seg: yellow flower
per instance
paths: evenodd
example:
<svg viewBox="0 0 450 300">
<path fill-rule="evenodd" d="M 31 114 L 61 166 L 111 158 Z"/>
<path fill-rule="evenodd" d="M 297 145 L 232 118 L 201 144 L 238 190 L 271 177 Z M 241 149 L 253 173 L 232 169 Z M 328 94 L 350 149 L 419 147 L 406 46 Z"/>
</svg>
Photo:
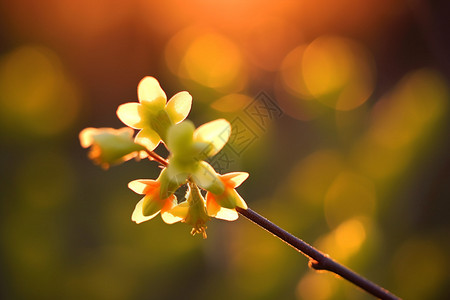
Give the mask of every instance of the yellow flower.
<svg viewBox="0 0 450 300">
<path fill-rule="evenodd" d="M 135 157 L 139 157 L 142 158 L 148 155 L 142 150 L 146 150 L 143 146 L 136 144 L 133 140 L 133 135 L 134 131 L 130 128 L 125 127 L 120 129 L 106 128 L 86 128 L 80 132 L 79 137 L 82 147 L 86 148 L 91 147 L 88 156 L 95 163 L 106 169 L 111 165 L 123 162 Z"/>
<path fill-rule="evenodd" d="M 198 233 L 203 235 L 203 239 L 207 237 L 206 232 L 206 222 L 210 220 L 206 210 L 205 204 L 206 206 L 205 200 L 197 186 L 193 183 L 189 183 L 188 187 L 188 191 L 186 197 L 187 200 L 162 213 L 162 217 L 165 222 L 169 224 L 172 224 L 180 221 L 192 226 L 191 234 L 194 235 Z"/>
<path fill-rule="evenodd" d="M 223 192 L 224 187 L 213 168 L 204 160 L 217 154 L 224 146 L 228 140 L 231 133 L 231 126 L 229 122 L 224 119 L 219 119 L 205 124 L 196 129 L 192 122 L 186 121 L 171 127 L 168 134 L 168 141 L 167 146 L 171 153 L 169 160 L 168 172 L 170 177 L 180 176 L 182 173 L 186 178 L 191 177 L 194 182 L 203 189 L 217 193 Z"/>
<path fill-rule="evenodd" d="M 168 128 L 172 125 L 181 122 L 186 118 L 190 111 L 192 103 L 192 96 L 186 91 L 180 92 L 175 95 L 166 103 L 167 98 L 166 95 L 155 78 L 148 76 L 142 79 L 138 86 L 138 95 L 139 103 L 126 103 L 119 106 L 117 110 L 117 115 L 123 123 L 135 129 L 141 129 L 135 139 L 136 142 L 145 146 L 151 151 L 157 147 L 161 140 L 165 142 Z"/>
<path fill-rule="evenodd" d="M 162 198 L 160 194 L 161 188 L 161 182 L 157 180 L 141 179 L 132 181 L 127 186 L 136 193 L 145 195 L 137 204 L 133 212 L 132 216 L 132 220 L 138 224 L 154 218 L 160 211 L 162 215 L 167 211 L 174 207 L 177 203 L 175 195 L 171 194 L 166 198 Z"/>
<path fill-rule="evenodd" d="M 234 190 L 248 178 L 249 174 L 245 172 L 233 172 L 222 175 L 218 174 L 220 181 L 224 184 L 225 188 L 223 192 L 219 194 L 215 194 L 209 191 L 206 196 L 206 206 L 208 214 L 209 215 L 216 218 L 232 221 L 238 218 L 238 214 L 235 209 L 237 207 L 247 209 L 247 205 L 240 195 Z"/>
</svg>

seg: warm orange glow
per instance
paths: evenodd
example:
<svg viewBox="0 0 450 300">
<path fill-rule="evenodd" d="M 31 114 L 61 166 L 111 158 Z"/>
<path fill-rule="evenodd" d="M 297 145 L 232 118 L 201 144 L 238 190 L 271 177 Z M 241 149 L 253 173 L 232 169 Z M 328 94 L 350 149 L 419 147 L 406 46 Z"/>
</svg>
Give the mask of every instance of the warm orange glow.
<svg viewBox="0 0 450 300">
<path fill-rule="evenodd" d="M 303 36 L 301 32 L 301 27 L 295 26 L 284 18 L 264 15 L 247 25 L 249 27 L 245 33 L 244 46 L 247 56 L 253 64 L 262 69 L 272 71 L 276 71 L 279 67 L 284 57 L 298 42 L 302 40 Z"/>
<path fill-rule="evenodd" d="M 307 100 L 312 99 L 312 95 L 310 95 L 305 82 L 304 75 L 302 70 L 302 66 L 304 55 L 305 50 L 307 47 L 307 45 L 300 45 L 291 51 L 284 59 L 281 66 L 281 77 L 285 86 L 293 93 L 298 96 L 303 100 Z"/>
<path fill-rule="evenodd" d="M 227 86 L 235 81 L 242 66 L 242 59 L 238 49 L 229 39 L 217 34 L 210 33 L 197 37 L 189 46 L 184 55 L 182 65 L 183 69 L 187 72 L 187 76 L 195 81 L 209 87 L 215 88 Z"/>
<path fill-rule="evenodd" d="M 216 110 L 220 112 L 237 112 L 243 109 L 253 101 L 254 100 L 250 97 L 246 95 L 242 94 L 238 94 L 232 93 L 234 94 L 229 94 L 222 97 L 217 100 L 211 104 L 211 107 Z"/>
<path fill-rule="evenodd" d="M 335 228 L 335 229 L 319 238 L 315 244 L 318 248 L 338 260 L 343 262 L 347 261 L 359 251 L 369 235 L 372 235 L 371 238 L 375 238 L 372 226 L 371 227 L 370 218 L 361 216 L 358 216 L 345 220 Z"/>
<path fill-rule="evenodd" d="M 305 84 L 307 89 L 312 96 L 324 103 L 335 108 L 335 109 L 344 111 L 353 109 L 359 106 L 366 101 L 373 91 L 373 72 L 372 63 L 370 57 L 362 46 L 351 40 L 339 37 L 329 36 L 324 36 L 316 39 L 304 50 L 301 67 Z"/>
<path fill-rule="evenodd" d="M 297 198 L 315 205 L 322 205 L 326 191 L 336 177 L 341 171 L 344 166 L 342 159 L 338 154 L 332 151 L 317 151 L 300 161 L 291 175 L 291 182 L 289 182 L 289 186 L 293 193 Z"/>
<path fill-rule="evenodd" d="M 375 212 L 376 203 L 375 186 L 370 180 L 356 173 L 345 171 L 338 175 L 329 188 L 325 197 L 324 210 L 327 221 L 330 227 L 334 227 L 340 224 L 350 218 L 361 215 L 370 216 Z"/>
<path fill-rule="evenodd" d="M 297 285 L 297 289 L 298 299 L 309 299 L 324 300 L 331 299 L 335 291 L 337 286 L 335 278 L 328 276 L 324 276 L 323 274 L 310 272 L 303 276 Z"/>
<path fill-rule="evenodd" d="M 334 236 L 336 241 L 336 245 L 341 249 L 343 253 L 347 253 L 350 255 L 358 251 L 364 241 L 366 237 L 366 232 L 362 222 L 356 219 L 351 219 L 344 222 L 338 226 L 334 232 Z"/>
<path fill-rule="evenodd" d="M 222 91 L 231 92 L 238 91 L 243 88 L 245 82 L 244 65 L 242 55 L 239 49 L 230 39 L 211 30 L 198 27 L 193 27 L 182 31 L 173 37 L 166 47 L 166 61 L 171 71 L 183 78 L 189 79 L 204 86 Z"/>
<path fill-rule="evenodd" d="M 292 106 L 306 107 L 305 100 L 316 99 L 321 103 L 340 111 L 348 111 L 358 107 L 368 100 L 374 88 L 374 70 L 371 56 L 362 46 L 352 40 L 334 36 L 322 36 L 307 44 L 300 45 L 287 54 L 282 63 L 280 69 L 282 83 L 289 93 L 297 97 L 297 101 L 291 101 Z"/>
<path fill-rule="evenodd" d="M 23 131 L 27 134 L 42 135 L 54 135 L 60 133 L 70 127 L 78 116 L 79 104 L 78 96 L 73 84 L 68 79 L 58 58 L 53 52 L 46 48 L 35 46 L 25 46 L 16 49 L 1 59 L 0 70 L 0 110 L 1 119 L 8 124 L 8 128 L 12 131 Z"/>
<path fill-rule="evenodd" d="M 135 102 L 130 106 L 121 106 L 120 113 L 127 125 L 141 130 L 150 118 L 139 115 L 138 98 L 153 99 L 153 91 L 142 89 L 140 98 L 135 94 L 138 81 L 145 76 L 156 76 L 169 97 L 186 89 L 193 97 L 191 119 L 196 126 L 221 117 L 233 124 L 229 144 L 208 161 L 220 173 L 244 169 L 252 175 L 240 190 L 251 208 L 353 269 L 407 299 L 445 299 L 450 264 L 448 231 L 450 226 L 448 197 L 450 187 L 446 175 L 449 123 L 449 81 L 436 70 L 445 69 L 446 44 L 443 25 L 446 13 L 438 9 L 447 1 L 312 0 L 168 0 L 162 1 L 140 0 L 115 1 L 103 0 L 7 0 L 0 2 L 0 128 L 2 151 L 2 258 L 7 299 L 53 298 L 59 294 L 88 299 L 134 299 L 150 290 L 152 299 L 207 299 L 212 297 L 251 299 L 285 298 L 308 299 L 365 299 L 364 292 L 326 272 L 308 270 L 306 259 L 244 219 L 236 223 L 214 222 L 209 225 L 210 240 L 204 243 L 190 237 L 183 226 L 168 227 L 160 219 L 143 227 L 130 223 L 129 214 L 139 197 L 127 190 L 123 178 L 135 179 L 156 174 L 156 161 L 130 162 L 102 174 L 86 160 L 86 153 L 98 162 L 105 153 L 88 130 L 80 141 L 86 150 L 76 143 L 76 133 L 86 126 L 124 126 L 114 113 L 122 103 Z M 165 110 L 175 124 L 185 118 L 189 101 L 180 102 L 180 93 Z M 258 97 L 262 91 L 283 111 L 280 118 L 271 118 Z M 238 214 L 210 201 L 217 218 L 232 220 Z M 186 221 L 182 205 L 177 212 L 162 215 L 164 222 Z M 146 156 L 144 150 L 121 156 L 119 161 Z M 148 133 L 147 147 L 159 143 L 159 137 Z M 169 155 L 161 144 L 156 151 L 166 159 Z M 134 214 L 137 223 L 149 219 L 141 214 Z M 180 203 L 185 193 L 181 190 L 176 192 Z M 132 143 L 138 130 L 129 134 Z M 413 70 L 419 66 L 436 69 Z"/>
</svg>

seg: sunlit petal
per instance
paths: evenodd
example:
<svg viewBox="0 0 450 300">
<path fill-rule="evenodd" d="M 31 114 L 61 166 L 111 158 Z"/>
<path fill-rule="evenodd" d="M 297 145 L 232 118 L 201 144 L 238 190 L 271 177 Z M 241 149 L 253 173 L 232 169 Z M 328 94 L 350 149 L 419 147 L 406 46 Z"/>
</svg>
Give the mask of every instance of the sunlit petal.
<svg viewBox="0 0 450 300">
<path fill-rule="evenodd" d="M 157 181 L 148 179 L 139 179 L 137 180 L 131 181 L 128 185 L 128 187 L 136 193 L 139 194 L 143 194 L 147 193 L 151 190 L 156 188 L 160 185 Z"/>
<path fill-rule="evenodd" d="M 209 144 L 210 146 L 205 154 L 208 156 L 212 156 L 218 153 L 224 146 L 227 142 L 230 136 L 231 132 L 231 125 L 227 120 L 223 119 L 219 119 L 205 124 L 196 129 L 194 133 L 194 141 L 197 142 Z"/>
<path fill-rule="evenodd" d="M 183 220 L 183 218 L 177 217 L 173 215 L 172 215 L 170 211 L 166 211 L 168 212 L 161 213 L 161 217 L 166 224 L 173 224 L 175 223 Z"/>
<path fill-rule="evenodd" d="M 132 129 L 128 127 L 125 127 L 115 130 L 118 135 L 124 138 L 131 138 L 133 135 L 135 131 Z M 113 128 L 112 130 L 114 130 Z"/>
<path fill-rule="evenodd" d="M 187 217 L 189 210 L 189 205 L 186 201 L 175 206 L 171 209 L 163 213 L 162 214 L 161 216 L 164 222 L 168 224 L 172 224 L 180 221 L 183 220 Z"/>
<path fill-rule="evenodd" d="M 93 135 L 99 130 L 95 128 L 86 128 L 82 130 L 79 135 L 80 143 L 83 148 L 86 148 L 92 145 L 94 141 Z"/>
<path fill-rule="evenodd" d="M 116 113 L 119 119 L 125 124 L 131 127 L 136 129 L 144 127 L 143 126 L 141 116 L 140 117 L 139 110 L 140 104 L 135 102 L 133 103 L 126 103 L 119 106 Z"/>
<path fill-rule="evenodd" d="M 245 172 L 231 172 L 233 173 L 228 173 L 221 176 L 222 180 L 225 182 L 229 182 L 232 187 L 235 188 L 239 186 L 248 178 L 249 174 Z"/>
<path fill-rule="evenodd" d="M 173 195 L 171 195 L 163 200 L 162 201 L 163 204 L 161 208 L 161 213 L 162 213 L 166 212 L 170 210 L 177 205 L 178 201 L 176 196 L 172 194 Z"/>
<path fill-rule="evenodd" d="M 180 92 L 173 96 L 168 102 L 166 106 L 166 111 L 174 123 L 178 123 L 184 120 L 188 115 L 191 109 L 192 103 L 192 96 L 188 92 L 184 91 L 185 92 Z"/>
<path fill-rule="evenodd" d="M 87 128 L 82 131 L 79 136 L 81 145 L 84 147 L 91 147 L 88 156 L 94 163 L 99 165 L 106 169 L 110 166 L 118 164 L 137 156 L 140 151 L 145 149 L 144 147 L 135 143 L 133 139 L 134 129 L 127 127 L 119 129 L 109 128 Z"/>
<path fill-rule="evenodd" d="M 140 102 L 144 104 L 144 103 L 152 107 L 156 108 L 163 109 L 166 103 L 166 94 L 162 89 L 158 81 L 153 77 L 148 76 L 143 78 L 140 82 L 138 86 L 138 97 Z"/>
<path fill-rule="evenodd" d="M 159 212 L 159 211 L 149 216 L 144 216 L 143 213 L 143 205 L 144 199 L 143 199 L 139 201 L 135 207 L 131 219 L 138 224 L 142 223 L 155 217 Z"/>
<path fill-rule="evenodd" d="M 158 133 L 152 129 L 148 128 L 144 128 L 137 134 L 135 139 L 136 143 L 138 143 L 144 146 L 149 150 L 151 151 L 155 149 L 158 145 L 160 143 L 161 139 Z"/>
<path fill-rule="evenodd" d="M 237 219 L 238 217 L 238 213 L 233 209 L 229 209 L 221 207 L 214 217 L 220 219 L 231 221 L 233 221 Z"/>
<path fill-rule="evenodd" d="M 168 131 L 167 138 L 167 145 L 172 153 L 183 153 L 192 146 L 192 142 L 193 134 L 195 130 L 195 126 L 189 119 L 181 123 L 170 127 Z"/>
<path fill-rule="evenodd" d="M 220 194 L 224 192 L 225 187 L 212 166 L 207 163 L 203 161 L 198 164 L 198 168 L 192 175 L 193 180 L 198 186 L 215 194 Z"/>
<path fill-rule="evenodd" d="M 234 190 L 235 194 L 235 201 L 236 207 L 241 207 L 239 208 L 247 209 L 248 207 L 246 203 L 242 197 L 235 191 Z"/>
<path fill-rule="evenodd" d="M 206 207 L 208 215 L 215 217 L 218 212 L 220 211 L 221 207 L 217 202 L 214 195 L 213 194 L 208 192 L 206 196 Z"/>
<path fill-rule="evenodd" d="M 165 203 L 165 202 L 160 199 L 159 199 L 158 195 L 157 195 L 150 193 L 148 195 L 147 193 L 143 199 L 143 201 L 144 201 L 142 205 L 142 212 L 144 216 L 150 216 L 160 211 L 163 207 Z"/>
</svg>

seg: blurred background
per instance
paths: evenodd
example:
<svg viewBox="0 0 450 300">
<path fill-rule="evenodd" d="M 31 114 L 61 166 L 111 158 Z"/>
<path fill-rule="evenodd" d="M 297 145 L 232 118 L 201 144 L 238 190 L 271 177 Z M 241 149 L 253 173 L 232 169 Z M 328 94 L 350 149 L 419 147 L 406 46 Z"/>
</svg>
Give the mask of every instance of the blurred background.
<svg viewBox="0 0 450 300">
<path fill-rule="evenodd" d="M 105 171 L 91 163 L 78 141 L 78 133 L 85 127 L 124 127 L 114 114 L 119 104 L 137 101 L 136 88 L 142 76 L 156 76 L 169 97 L 185 89 L 195 98 L 190 118 L 196 125 L 221 117 L 233 123 L 233 135 L 229 145 L 210 162 L 221 172 L 246 171 L 252 175 L 238 190 L 250 207 L 353 269 L 405 299 L 444 299 L 450 297 L 448 270 L 450 266 L 450 175 L 449 115 L 450 42 L 449 5 L 447 1 L 322 0 L 278 1 L 196 0 L 188 1 L 26 0 L 0 1 L 0 92 L 1 200 L 0 297 L 4 299 L 373 299 L 352 285 L 327 273 L 319 274 L 308 269 L 306 258 L 242 217 L 233 223 L 214 219 L 208 225 L 208 239 L 189 235 L 190 228 L 183 224 L 165 225 L 159 217 L 138 226 L 129 219 L 139 197 L 126 187 L 130 180 L 156 177 L 157 169 L 152 161 L 130 162 Z"/>
</svg>

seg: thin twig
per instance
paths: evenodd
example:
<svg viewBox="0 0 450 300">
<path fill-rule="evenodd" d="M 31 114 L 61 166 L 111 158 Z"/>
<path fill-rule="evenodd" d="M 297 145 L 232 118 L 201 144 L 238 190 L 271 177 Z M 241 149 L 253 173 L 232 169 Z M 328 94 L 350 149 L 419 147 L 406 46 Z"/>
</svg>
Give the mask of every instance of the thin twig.
<svg viewBox="0 0 450 300">
<path fill-rule="evenodd" d="M 328 256 L 307 243 L 291 234 L 254 211 L 250 209 L 243 209 L 236 206 L 236 211 L 245 217 L 274 235 L 281 239 L 281 240 L 306 256 L 310 258 L 309 266 L 316 270 L 326 270 L 334 273 L 338 275 L 366 291 L 370 294 L 381 299 L 392 300 L 401 299 L 387 290 L 379 286 L 367 279 L 348 268 L 335 261 Z M 168 161 L 154 152 L 146 150 L 147 152 L 152 159 L 160 163 L 162 166 L 167 167 Z"/>
<path fill-rule="evenodd" d="M 165 167 L 169 166 L 168 165 L 168 161 L 154 152 L 153 151 L 145 150 L 148 155 L 154 160 L 158 162 Z"/>
<path fill-rule="evenodd" d="M 370 294 L 381 299 L 385 299 L 392 300 L 401 299 L 387 290 L 379 286 L 348 268 L 340 264 L 332 259 L 327 255 L 321 252 L 309 244 L 294 236 L 265 218 L 254 211 L 250 209 L 244 209 L 237 207 L 236 210 L 245 217 L 274 235 L 306 256 L 310 258 L 309 266 L 316 270 L 326 270 L 334 273 L 338 275 L 366 291 Z"/>
</svg>

